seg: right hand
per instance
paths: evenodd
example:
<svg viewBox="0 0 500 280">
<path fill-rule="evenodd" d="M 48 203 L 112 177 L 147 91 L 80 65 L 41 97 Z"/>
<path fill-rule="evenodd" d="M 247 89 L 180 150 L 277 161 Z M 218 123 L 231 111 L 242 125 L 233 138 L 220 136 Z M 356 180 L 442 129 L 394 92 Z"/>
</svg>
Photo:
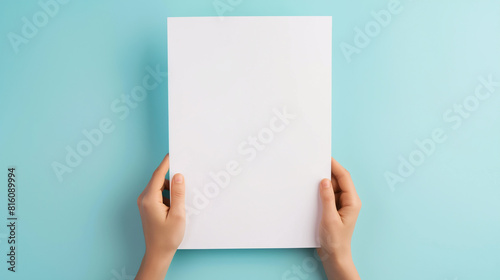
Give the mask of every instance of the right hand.
<svg viewBox="0 0 500 280">
<path fill-rule="evenodd" d="M 319 231 L 321 248 L 317 249 L 320 257 L 346 261 L 351 258 L 351 239 L 355 226 L 357 218 L 361 208 L 361 201 L 357 193 L 349 172 L 334 159 L 332 157 L 331 162 L 331 179 L 323 179 L 320 184 L 320 193 L 323 211 Z"/>
</svg>

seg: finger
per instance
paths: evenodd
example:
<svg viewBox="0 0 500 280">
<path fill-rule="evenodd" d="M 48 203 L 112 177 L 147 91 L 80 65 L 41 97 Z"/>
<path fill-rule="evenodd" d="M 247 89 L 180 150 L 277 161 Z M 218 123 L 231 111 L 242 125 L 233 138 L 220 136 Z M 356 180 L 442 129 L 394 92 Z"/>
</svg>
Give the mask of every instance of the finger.
<svg viewBox="0 0 500 280">
<path fill-rule="evenodd" d="M 323 213 L 322 212 L 323 218 L 327 219 L 338 218 L 338 214 L 336 206 L 335 197 L 332 184 L 330 180 L 326 179 L 323 179 L 320 184 L 320 197 L 321 197 Z"/>
<path fill-rule="evenodd" d="M 336 179 L 335 179 L 332 174 L 331 181 L 333 188 L 335 196 L 336 205 L 337 209 L 338 210 L 341 206 L 339 202 L 340 196 L 342 192 Z"/>
<path fill-rule="evenodd" d="M 360 200 L 351 177 L 348 171 L 343 167 L 332 157 L 332 174 L 334 178 L 338 183 L 338 185 L 340 192 L 337 197 L 337 205 L 340 211 L 341 208 L 351 208 L 356 209 L 360 208 Z"/>
<path fill-rule="evenodd" d="M 168 190 L 170 189 L 169 180 L 167 179 L 165 179 L 164 183 L 161 190 L 164 191 L 164 190 Z"/>
<path fill-rule="evenodd" d="M 176 173 L 172 179 L 172 183 L 170 189 L 170 213 L 176 216 L 185 217 L 185 180 L 182 174 Z"/>
<path fill-rule="evenodd" d="M 166 190 L 170 190 L 169 180 L 165 179 L 162 189 L 162 192 Z M 165 197 L 163 192 L 162 196 L 163 200 L 163 202 L 166 206 L 170 207 L 170 201 L 169 197 Z"/>
<path fill-rule="evenodd" d="M 162 161 L 155 171 L 154 171 L 151 179 L 149 184 L 148 185 L 150 190 L 162 190 L 166 175 L 169 169 L 169 154 L 167 154 Z"/>
<path fill-rule="evenodd" d="M 331 180 L 333 187 L 333 189 L 336 194 L 341 192 L 340 186 L 339 186 L 338 182 L 332 174 Z"/>
<path fill-rule="evenodd" d="M 163 203 L 168 207 L 170 207 L 170 199 L 164 196 L 163 197 Z"/>
<path fill-rule="evenodd" d="M 336 180 L 338 182 L 338 186 L 340 190 L 344 193 L 356 193 L 355 187 L 350 175 L 348 171 L 343 167 L 332 157 L 331 159 L 332 173 L 333 176 Z"/>
</svg>

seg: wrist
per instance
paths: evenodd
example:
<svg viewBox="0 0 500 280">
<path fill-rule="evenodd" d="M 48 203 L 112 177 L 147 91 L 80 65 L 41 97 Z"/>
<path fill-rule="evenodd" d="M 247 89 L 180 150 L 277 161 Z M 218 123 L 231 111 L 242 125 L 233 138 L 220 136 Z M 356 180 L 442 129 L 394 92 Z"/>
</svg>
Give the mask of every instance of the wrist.
<svg viewBox="0 0 500 280">
<path fill-rule="evenodd" d="M 161 251 L 153 250 L 146 248 L 145 254 L 144 255 L 144 259 L 148 262 L 155 264 L 162 265 L 169 265 L 172 260 L 176 252 L 176 250 L 170 250 L 159 252 Z"/>
<path fill-rule="evenodd" d="M 352 255 L 350 251 L 351 250 L 336 254 L 332 254 L 329 261 L 332 265 L 339 267 L 344 267 L 349 266 L 354 263 L 353 262 Z"/>
<path fill-rule="evenodd" d="M 163 252 L 163 253 L 146 249 L 139 271 L 135 279 L 142 280 L 160 279 L 164 279 L 170 265 L 170 263 L 176 251 Z"/>
<path fill-rule="evenodd" d="M 349 245 L 345 245 L 347 246 L 322 246 L 321 249 L 321 253 L 320 257 L 322 257 L 322 259 L 328 259 L 340 262 L 344 262 L 347 260 L 352 259 L 351 249 Z"/>
<path fill-rule="evenodd" d="M 353 261 L 351 251 L 349 250 L 341 251 L 335 251 L 325 255 L 324 258 L 321 258 L 325 272 L 329 279 L 353 280 L 353 279 L 357 280 L 360 279 Z"/>
</svg>

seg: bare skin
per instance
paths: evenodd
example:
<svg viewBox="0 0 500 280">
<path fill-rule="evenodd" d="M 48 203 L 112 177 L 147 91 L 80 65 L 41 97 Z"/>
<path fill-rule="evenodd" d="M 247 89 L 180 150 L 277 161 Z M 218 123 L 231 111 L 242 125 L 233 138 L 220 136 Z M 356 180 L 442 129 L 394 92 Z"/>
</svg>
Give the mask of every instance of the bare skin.
<svg viewBox="0 0 500 280">
<path fill-rule="evenodd" d="M 351 240 L 357 218 L 361 208 L 361 201 L 356 191 L 349 172 L 339 164 L 333 157 L 331 161 L 332 170 L 331 179 L 323 179 L 320 184 L 320 194 L 322 203 L 323 211 L 319 232 L 321 248 L 318 248 L 318 253 L 322 261 L 328 279 L 343 280 L 356 280 L 360 278 L 352 259 L 351 248 Z"/>
<path fill-rule="evenodd" d="M 146 246 L 146 251 L 139 270 L 136 279 L 141 280 L 147 280 L 164 279 L 174 255 L 183 238 L 185 229 L 185 186 L 184 177 L 180 174 L 175 174 L 173 178 L 171 186 L 169 186 L 169 181 L 164 178 L 169 170 L 169 155 L 167 155 L 155 171 L 150 181 L 137 200 L 142 222 Z M 164 199 L 162 195 L 162 191 L 170 188 L 170 200 Z"/>
<path fill-rule="evenodd" d="M 142 222 L 146 245 L 146 250 L 139 270 L 136 277 L 137 280 L 157 280 L 164 279 L 174 255 L 183 238 L 185 229 L 185 180 L 181 174 L 175 174 L 171 185 L 165 177 L 169 169 L 169 158 L 168 153 L 154 173 L 148 184 L 137 200 Z M 319 230 L 320 234 L 321 248 L 317 249 L 327 275 L 328 279 L 343 280 L 351 280 L 360 279 L 352 259 L 351 250 L 351 239 L 356 221 L 361 207 L 361 202 L 357 194 L 352 180 L 349 173 L 336 161 L 332 157 L 332 174 L 330 179 L 323 179 L 320 184 L 320 190 L 323 212 Z M 164 189 L 170 189 L 170 200 L 163 198 L 162 193 Z"/>
</svg>

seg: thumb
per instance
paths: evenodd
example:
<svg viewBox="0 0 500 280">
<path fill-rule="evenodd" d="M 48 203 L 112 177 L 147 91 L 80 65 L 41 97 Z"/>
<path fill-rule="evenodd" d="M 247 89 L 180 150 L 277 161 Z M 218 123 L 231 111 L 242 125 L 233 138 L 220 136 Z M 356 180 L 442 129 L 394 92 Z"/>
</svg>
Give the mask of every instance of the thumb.
<svg viewBox="0 0 500 280">
<path fill-rule="evenodd" d="M 323 218 L 328 220 L 333 218 L 337 218 L 339 216 L 337 211 L 334 191 L 333 188 L 331 181 L 328 179 L 323 179 L 320 184 L 320 195 L 322 203 L 322 209 L 323 211 L 322 216 Z"/>
<path fill-rule="evenodd" d="M 178 216 L 185 217 L 185 181 L 183 175 L 178 173 L 173 176 L 170 188 L 170 211 L 174 216 Z"/>
</svg>

